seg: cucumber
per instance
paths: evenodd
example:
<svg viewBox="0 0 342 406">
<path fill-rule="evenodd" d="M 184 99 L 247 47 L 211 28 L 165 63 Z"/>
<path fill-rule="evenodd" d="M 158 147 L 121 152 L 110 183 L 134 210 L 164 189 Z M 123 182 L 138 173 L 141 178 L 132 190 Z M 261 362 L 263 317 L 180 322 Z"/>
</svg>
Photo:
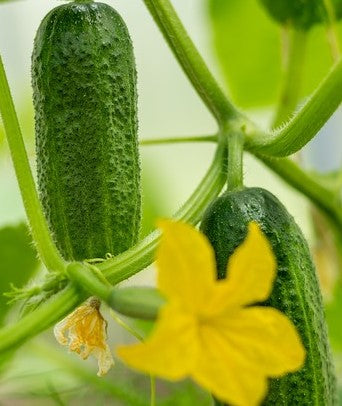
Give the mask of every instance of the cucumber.
<svg viewBox="0 0 342 406">
<path fill-rule="evenodd" d="M 280 378 L 270 380 L 269 392 L 262 405 L 310 405 L 331 406 L 336 404 L 336 384 L 323 311 L 321 295 L 315 270 L 305 238 L 293 219 L 278 199 L 266 190 L 259 188 L 245 188 L 240 190 L 226 193 L 214 201 L 207 209 L 201 224 L 201 229 L 208 238 L 214 249 L 216 255 L 218 278 L 225 278 L 228 259 L 235 249 L 242 243 L 246 236 L 248 223 L 254 220 L 258 223 L 270 242 L 277 259 L 278 267 L 276 282 L 269 300 L 264 304 L 277 308 L 288 316 L 292 321 L 300 334 L 307 353 L 304 367 L 300 370 Z"/>
<path fill-rule="evenodd" d="M 49 226 L 59 250 L 66 260 L 82 260 L 88 258 L 102 258 L 108 253 L 115 255 L 125 251 L 137 241 L 141 218 L 140 168 L 137 137 L 137 105 L 136 72 L 132 44 L 126 25 L 118 13 L 107 4 L 84 1 L 65 4 L 52 10 L 43 20 L 36 35 L 32 57 L 32 79 L 35 114 L 36 144 L 38 183 L 41 201 Z"/>
<path fill-rule="evenodd" d="M 260 0 L 273 18 L 281 24 L 291 24 L 298 29 L 306 30 L 310 28 L 314 25 L 326 21 L 328 17 L 324 0 Z M 342 0 L 332 0 L 332 5 L 334 8 L 335 15 L 339 20 L 342 16 Z"/>
</svg>

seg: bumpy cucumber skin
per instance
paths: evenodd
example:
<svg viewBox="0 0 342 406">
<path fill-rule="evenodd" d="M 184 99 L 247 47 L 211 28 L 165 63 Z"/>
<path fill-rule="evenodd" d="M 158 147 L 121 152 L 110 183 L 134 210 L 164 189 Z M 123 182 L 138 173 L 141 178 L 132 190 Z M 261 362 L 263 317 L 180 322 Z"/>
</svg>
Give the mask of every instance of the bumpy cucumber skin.
<svg viewBox="0 0 342 406">
<path fill-rule="evenodd" d="M 311 28 L 313 25 L 324 22 L 328 18 L 324 0 L 260 0 L 273 18 L 283 24 L 289 23 L 294 25 L 296 28 L 305 30 Z M 342 16 L 342 0 L 331 0 L 335 10 L 335 15 L 339 20 Z"/>
<path fill-rule="evenodd" d="M 285 313 L 294 323 L 300 334 L 307 353 L 307 357 L 304 366 L 300 371 L 289 374 L 279 379 L 271 379 L 268 394 L 262 405 L 302 405 L 331 406 L 337 404 L 336 395 L 336 386 L 333 363 L 331 357 L 322 305 L 321 295 L 315 270 L 305 238 L 292 217 L 278 199 L 266 190 L 258 188 L 246 188 L 238 191 L 228 192 L 216 200 L 208 207 L 201 224 L 201 229 L 208 238 L 215 251 L 219 278 L 225 278 L 228 258 L 244 239 L 247 233 L 247 226 L 250 221 L 256 221 L 260 226 L 272 245 L 278 264 L 277 278 L 270 299 L 265 304 L 276 308 Z"/>
<path fill-rule="evenodd" d="M 42 204 L 52 233 L 58 247 L 65 259 L 103 258 L 107 253 L 118 254 L 132 246 L 137 240 L 140 227 L 141 213 L 140 170 L 137 136 L 137 100 L 135 63 L 132 45 L 125 23 L 114 9 L 103 3 L 86 2 L 82 3 L 69 3 L 53 9 L 43 20 L 36 35 L 32 59 L 32 81 L 35 112 L 38 183 Z"/>
</svg>

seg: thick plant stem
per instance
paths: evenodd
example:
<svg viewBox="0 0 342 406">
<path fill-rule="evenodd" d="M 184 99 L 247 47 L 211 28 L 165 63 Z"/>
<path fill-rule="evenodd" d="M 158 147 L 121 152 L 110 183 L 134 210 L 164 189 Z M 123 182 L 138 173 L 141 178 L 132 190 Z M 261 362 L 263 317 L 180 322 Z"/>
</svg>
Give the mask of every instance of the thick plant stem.
<svg viewBox="0 0 342 406">
<path fill-rule="evenodd" d="M 189 79 L 201 98 L 217 120 L 219 124 L 223 124 L 227 121 L 239 118 L 242 116 L 226 97 L 208 69 L 204 61 L 186 31 L 172 5 L 169 0 L 143 0 L 160 29 L 172 50 Z"/>
<path fill-rule="evenodd" d="M 43 305 L 14 324 L 0 329 L 0 354 L 15 348 L 57 322 L 67 315 L 78 305 L 87 298 L 87 294 L 70 282 L 65 289 L 53 297 Z M 226 153 L 225 146 L 220 144 L 214 159 L 206 175 L 188 200 L 178 212 L 173 216 L 177 219 L 181 219 L 193 224 L 197 224 L 209 202 L 216 198 L 222 189 L 226 179 L 225 173 L 223 169 Z M 137 273 L 150 264 L 151 264 L 154 258 L 154 252 L 159 240 L 159 232 L 154 232 L 130 250 L 114 258 L 97 265 L 109 282 L 114 285 Z"/>
<path fill-rule="evenodd" d="M 43 214 L 28 159 L 20 128 L 2 61 L 0 56 L 0 112 L 2 117 L 5 130 L 21 194 L 33 238 L 39 255 L 48 270 L 62 273 L 65 269 L 65 265 L 54 244 L 48 229 L 47 223 Z"/>
<path fill-rule="evenodd" d="M 302 80 L 303 68 L 306 48 L 307 36 L 307 31 L 294 29 L 292 33 L 287 27 L 286 34 L 288 38 L 288 45 L 285 49 L 284 62 L 284 70 L 279 102 L 277 111 L 273 123 L 272 127 L 276 128 L 289 118 L 289 117 L 296 109 L 301 88 L 300 84 Z"/>
<path fill-rule="evenodd" d="M 166 303 L 165 298 L 161 295 L 157 289 L 146 287 L 125 287 L 123 288 L 113 288 L 108 302 L 109 306 L 121 314 L 125 316 L 147 320 L 153 320 L 157 319 L 160 310 Z"/>
<path fill-rule="evenodd" d="M 66 272 L 69 278 L 73 282 L 90 295 L 97 297 L 103 301 L 108 304 L 109 303 L 113 287 L 110 284 L 97 269 L 95 266 L 75 262 L 68 265 Z"/>
<path fill-rule="evenodd" d="M 228 190 L 231 191 L 243 188 L 243 135 L 239 133 L 235 133 L 227 135 L 228 149 L 228 157 L 227 176 L 227 180 Z"/>
<path fill-rule="evenodd" d="M 341 103 L 342 95 L 342 59 L 340 59 L 303 107 L 299 111 L 287 124 L 270 135 L 261 134 L 247 137 L 246 142 L 246 148 L 251 151 L 261 153 L 265 155 L 282 157 L 290 155 L 298 151 L 312 139 L 328 120 Z"/>
</svg>

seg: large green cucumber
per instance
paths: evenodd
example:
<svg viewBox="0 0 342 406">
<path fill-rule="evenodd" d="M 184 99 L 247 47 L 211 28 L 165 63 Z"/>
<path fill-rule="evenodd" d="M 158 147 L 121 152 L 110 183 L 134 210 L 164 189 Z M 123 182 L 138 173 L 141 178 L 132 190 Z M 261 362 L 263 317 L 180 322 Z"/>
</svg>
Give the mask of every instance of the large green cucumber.
<svg viewBox="0 0 342 406">
<path fill-rule="evenodd" d="M 137 240 L 140 227 L 141 211 L 140 172 L 137 138 L 137 100 L 135 63 L 131 40 L 126 26 L 119 14 L 107 4 L 84 1 L 65 4 L 53 9 L 43 20 L 36 35 L 32 59 L 32 79 L 35 113 L 37 165 L 40 196 L 47 219 L 57 245 L 65 259 L 103 258 L 107 253 L 117 254 L 131 247 Z"/>
<path fill-rule="evenodd" d="M 271 379 L 269 392 L 263 404 L 278 406 L 284 405 L 331 406 L 336 404 L 336 394 L 334 370 L 329 347 L 320 291 L 315 270 L 305 238 L 292 217 L 278 199 L 266 190 L 258 188 L 246 188 L 238 191 L 228 192 L 214 201 L 208 208 L 205 214 L 201 225 L 201 229 L 209 239 L 215 251 L 217 263 L 218 277 L 224 278 L 229 257 L 242 242 L 246 236 L 248 223 L 254 220 L 258 223 L 272 245 L 278 264 L 277 278 L 270 298 L 266 304 L 276 308 L 285 313 L 294 323 L 300 334 L 307 353 L 305 364 L 301 370 L 278 379 Z"/>
</svg>

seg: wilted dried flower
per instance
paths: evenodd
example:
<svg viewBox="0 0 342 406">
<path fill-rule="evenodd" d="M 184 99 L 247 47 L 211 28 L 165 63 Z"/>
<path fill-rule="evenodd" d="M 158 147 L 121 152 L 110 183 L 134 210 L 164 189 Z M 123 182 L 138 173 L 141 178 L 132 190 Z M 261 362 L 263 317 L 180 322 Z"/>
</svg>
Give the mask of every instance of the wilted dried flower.
<svg viewBox="0 0 342 406">
<path fill-rule="evenodd" d="M 107 337 L 106 331 L 107 323 L 99 311 L 100 305 L 100 301 L 96 298 L 90 298 L 87 302 L 78 308 L 55 326 L 54 333 L 57 340 L 60 344 L 69 346 L 69 349 L 79 354 L 83 359 L 87 359 L 91 353 L 97 358 L 99 370 L 97 375 L 102 376 L 106 374 L 110 368 L 114 365 L 114 361 L 108 345 L 106 341 Z M 68 330 L 67 338 L 65 334 Z"/>
</svg>

